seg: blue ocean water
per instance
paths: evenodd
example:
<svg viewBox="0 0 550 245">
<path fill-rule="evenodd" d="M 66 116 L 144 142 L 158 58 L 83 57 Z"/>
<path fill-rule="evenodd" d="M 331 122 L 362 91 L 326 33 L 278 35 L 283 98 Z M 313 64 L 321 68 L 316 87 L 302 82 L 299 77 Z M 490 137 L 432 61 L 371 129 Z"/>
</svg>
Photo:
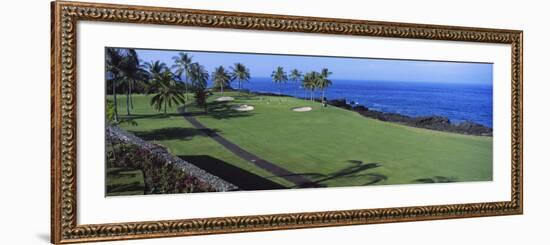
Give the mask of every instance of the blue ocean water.
<svg viewBox="0 0 550 245">
<path fill-rule="evenodd" d="M 326 90 L 325 95 L 329 100 L 336 99 L 345 99 L 349 102 L 354 101 L 371 109 L 386 112 L 397 113 L 410 116 L 429 116 L 434 115 L 447 117 L 454 123 L 465 121 L 471 121 L 492 128 L 493 115 L 492 104 L 493 90 L 492 85 L 481 84 L 453 84 L 431 83 L 372 81 L 344 80 L 332 80 L 333 84 Z M 279 87 L 269 78 L 253 78 L 242 86 L 252 91 L 279 93 Z M 281 88 L 281 94 L 299 97 L 305 97 L 305 90 L 290 81 Z M 315 95 L 318 99 L 321 95 L 318 90 Z M 236 88 L 236 81 L 231 85 Z"/>
</svg>

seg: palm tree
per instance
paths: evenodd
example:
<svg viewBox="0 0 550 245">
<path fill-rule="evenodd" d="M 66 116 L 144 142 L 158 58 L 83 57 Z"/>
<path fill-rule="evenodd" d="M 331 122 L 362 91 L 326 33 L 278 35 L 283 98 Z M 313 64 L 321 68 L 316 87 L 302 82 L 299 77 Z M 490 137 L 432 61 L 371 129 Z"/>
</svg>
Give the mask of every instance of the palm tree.
<svg viewBox="0 0 550 245">
<path fill-rule="evenodd" d="M 175 76 L 170 70 L 165 70 L 159 74 L 151 80 L 152 86 L 156 87 L 157 92 L 151 99 L 150 103 L 153 108 L 158 111 L 164 110 L 164 114 L 167 115 L 167 107 L 172 107 L 172 104 L 177 105 L 185 103 L 185 99 L 182 90 L 181 85 L 175 81 Z"/>
<path fill-rule="evenodd" d="M 294 97 L 297 97 L 297 86 L 298 86 L 297 82 L 302 79 L 302 74 L 299 70 L 295 69 L 292 69 L 290 73 L 289 79 L 290 78 L 294 83 Z"/>
<path fill-rule="evenodd" d="M 288 81 L 288 77 L 283 67 L 279 66 L 272 72 L 271 76 L 272 80 L 276 83 L 279 84 L 279 95 L 281 95 L 281 86 L 287 82 Z"/>
<path fill-rule="evenodd" d="M 316 87 L 317 86 L 318 74 L 317 72 L 313 71 L 314 72 L 309 72 L 304 75 L 302 79 L 302 85 L 305 89 L 310 91 L 310 100 L 313 100 L 313 94 Z"/>
<path fill-rule="evenodd" d="M 207 114 L 207 105 L 206 100 L 207 94 L 206 90 L 209 77 L 207 70 L 203 66 L 198 63 L 192 63 L 190 67 L 189 78 L 191 80 L 193 89 L 195 94 L 195 100 L 198 106 L 202 106 Z"/>
<path fill-rule="evenodd" d="M 209 76 L 208 72 L 203 66 L 198 63 L 192 63 L 190 66 L 189 78 L 194 89 L 198 87 L 206 89 Z"/>
<path fill-rule="evenodd" d="M 148 74 L 148 78 L 150 81 L 150 83 L 147 89 L 147 93 L 156 93 L 158 89 L 157 84 L 153 83 L 152 81 L 158 77 L 164 72 L 169 70 L 166 64 L 158 60 L 156 61 L 145 62 L 144 66 L 147 70 Z"/>
<path fill-rule="evenodd" d="M 188 80 L 190 69 L 190 67 L 192 63 L 192 59 L 193 57 L 183 52 L 179 52 L 178 56 L 174 56 L 173 59 L 175 64 L 173 66 L 176 70 L 176 74 L 180 80 L 184 83 L 185 87 L 185 95 L 186 101 L 188 98 Z M 181 76 L 185 76 L 184 80 Z"/>
<path fill-rule="evenodd" d="M 169 69 L 168 68 L 166 64 L 158 60 L 156 61 L 154 61 L 146 62 L 144 65 L 148 72 L 150 80 L 157 76 L 161 74 L 165 71 Z"/>
<path fill-rule="evenodd" d="M 124 56 L 123 60 L 119 67 L 120 72 L 122 75 L 122 80 L 126 83 L 127 87 L 126 92 L 126 99 L 127 115 L 130 115 L 130 107 L 134 108 L 133 107 L 133 101 L 131 97 L 132 91 L 132 87 L 138 82 L 146 80 L 147 74 L 141 65 L 136 51 L 133 49 L 120 49 Z"/>
<path fill-rule="evenodd" d="M 328 68 L 323 68 L 321 71 L 320 76 L 318 82 L 318 86 L 321 90 L 322 92 L 321 103 L 324 103 L 325 101 L 325 89 L 332 85 L 332 81 L 327 78 L 333 73 L 329 71 Z"/>
<path fill-rule="evenodd" d="M 223 66 L 218 66 L 212 74 L 212 78 L 214 83 L 214 87 L 219 87 L 221 92 L 222 97 L 223 95 L 223 88 L 226 86 L 228 86 L 231 80 L 231 76 L 230 75 L 225 69 Z"/>
<path fill-rule="evenodd" d="M 123 61 L 124 57 L 120 50 L 115 48 L 106 48 L 106 77 L 107 81 L 111 83 L 112 87 L 113 100 L 114 106 L 114 122 L 118 122 L 117 98 L 116 93 L 116 88 L 117 84 L 122 78 L 121 72 L 119 68 Z"/>
<path fill-rule="evenodd" d="M 234 66 L 230 67 L 231 71 L 231 80 L 235 80 L 235 78 L 238 82 L 238 89 L 240 90 L 242 87 L 242 83 L 245 82 L 249 81 L 250 77 L 250 72 L 249 70 L 244 64 L 240 63 L 235 63 Z"/>
</svg>

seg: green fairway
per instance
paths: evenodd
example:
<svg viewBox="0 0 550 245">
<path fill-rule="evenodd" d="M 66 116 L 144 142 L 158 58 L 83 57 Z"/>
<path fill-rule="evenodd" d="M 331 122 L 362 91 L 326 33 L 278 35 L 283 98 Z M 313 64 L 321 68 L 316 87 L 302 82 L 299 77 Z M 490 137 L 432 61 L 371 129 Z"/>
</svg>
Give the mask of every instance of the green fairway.
<svg viewBox="0 0 550 245">
<path fill-rule="evenodd" d="M 183 155 L 209 155 L 244 170 L 263 177 L 270 176 L 270 173 L 247 162 L 234 155 L 223 147 L 217 143 L 193 128 L 193 126 L 183 119 L 181 115 L 176 112 L 176 108 L 172 108 L 168 111 L 168 115 L 154 111 L 149 104 L 149 97 L 142 95 L 134 95 L 134 108 L 131 116 L 125 116 L 126 103 L 123 99 L 118 100 L 118 107 L 119 113 L 122 117 L 133 118 L 137 125 L 121 124 L 120 127 L 142 138 L 168 147 L 171 153 L 178 156 Z M 270 180 L 278 183 L 289 188 L 293 184 L 278 177 L 271 177 Z"/>
<path fill-rule="evenodd" d="M 320 103 L 285 97 L 260 96 L 227 92 L 223 95 L 235 97 L 236 101 L 226 102 L 213 102 L 219 93 L 209 97 L 209 114 L 201 114 L 202 110 L 188 104 L 188 111 L 193 112 L 200 122 L 240 147 L 258 156 L 290 171 L 327 186 L 351 186 L 375 184 L 396 184 L 459 181 L 485 181 L 492 180 L 492 137 L 471 136 L 420 129 L 366 118 L 354 112 L 331 106 L 322 107 Z M 209 155 L 237 167 L 262 177 L 268 178 L 286 187 L 293 187 L 292 183 L 278 177 L 238 157 L 210 138 L 200 133 L 172 108 L 167 117 L 153 110 L 149 103 L 149 97 L 142 95 L 134 95 L 134 107 L 132 113 L 137 125 L 122 124 L 121 127 L 145 139 L 167 146 L 174 155 Z M 235 112 L 229 107 L 236 104 L 246 104 L 256 107 L 252 112 Z M 126 112 L 125 97 L 120 95 L 118 102 L 119 115 L 124 116 Z M 293 112 L 292 107 L 310 106 L 314 110 L 307 112 Z"/>
</svg>

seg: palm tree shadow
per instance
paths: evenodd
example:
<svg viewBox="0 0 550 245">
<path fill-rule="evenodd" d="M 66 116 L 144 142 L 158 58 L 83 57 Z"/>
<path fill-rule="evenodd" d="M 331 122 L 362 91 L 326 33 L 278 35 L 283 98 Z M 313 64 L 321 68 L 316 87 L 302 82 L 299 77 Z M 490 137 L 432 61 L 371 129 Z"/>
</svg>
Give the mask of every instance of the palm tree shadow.
<svg viewBox="0 0 550 245">
<path fill-rule="evenodd" d="M 388 179 L 388 177 L 382 174 L 374 173 L 361 173 L 361 172 L 377 168 L 383 165 L 379 163 L 364 163 L 358 160 L 348 160 L 351 165 L 335 172 L 330 174 L 312 173 L 297 173 L 291 175 L 298 176 L 302 176 L 316 180 L 309 183 L 293 187 L 297 188 L 325 187 L 328 186 L 326 182 L 334 180 L 349 178 L 365 178 L 369 180 L 361 185 L 372 185 L 384 181 Z M 284 176 L 290 176 L 289 174 Z M 275 177 L 274 175 L 269 177 Z M 283 177 L 282 175 L 277 177 Z"/>
<path fill-rule="evenodd" d="M 388 179 L 388 177 L 384 175 L 375 173 L 369 173 L 371 174 L 367 174 L 363 175 L 366 176 L 370 177 L 371 180 L 363 184 L 364 186 L 367 185 L 371 185 L 376 184 L 382 181 L 384 181 Z"/>
<path fill-rule="evenodd" d="M 414 182 L 419 183 L 449 183 L 456 182 L 458 181 L 456 177 L 435 176 L 434 176 L 433 177 L 421 178 L 414 180 Z"/>
<path fill-rule="evenodd" d="M 175 116 L 181 116 L 181 114 L 179 113 L 169 113 L 165 114 L 161 113 L 154 113 L 152 114 L 143 114 L 127 115 L 121 116 L 121 118 L 126 119 L 160 119 L 167 118 Z"/>
<path fill-rule="evenodd" d="M 218 119 L 226 119 L 242 117 L 248 117 L 256 114 L 248 110 L 247 112 L 241 111 L 237 111 L 231 108 L 232 106 L 226 101 L 214 101 L 208 103 L 208 111 L 207 113 L 202 110 L 186 112 L 181 113 L 185 116 L 197 116 L 206 115 L 213 118 Z"/>
<path fill-rule="evenodd" d="M 253 115 L 254 113 L 250 111 L 246 112 L 238 111 L 232 109 L 230 104 L 226 102 L 212 102 L 209 106 L 209 115 L 212 117 L 216 119 L 225 119 L 241 117 L 248 117 Z"/>
<path fill-rule="evenodd" d="M 364 163 L 358 160 L 347 160 L 351 165 L 329 175 L 314 182 L 318 184 L 320 183 L 338 179 L 348 178 L 365 177 L 369 177 L 373 179 L 363 185 L 369 185 L 374 184 L 387 179 L 387 176 L 379 174 L 368 173 L 364 174 L 357 174 L 367 170 L 376 168 L 382 166 L 380 163 Z"/>
<path fill-rule="evenodd" d="M 163 140 L 171 140 L 175 139 L 182 140 L 191 140 L 194 136 L 205 135 L 209 136 L 216 133 L 220 132 L 220 130 L 207 128 L 207 129 L 186 128 L 174 127 L 168 128 L 163 128 L 146 131 L 129 131 L 132 133 L 146 141 Z"/>
</svg>

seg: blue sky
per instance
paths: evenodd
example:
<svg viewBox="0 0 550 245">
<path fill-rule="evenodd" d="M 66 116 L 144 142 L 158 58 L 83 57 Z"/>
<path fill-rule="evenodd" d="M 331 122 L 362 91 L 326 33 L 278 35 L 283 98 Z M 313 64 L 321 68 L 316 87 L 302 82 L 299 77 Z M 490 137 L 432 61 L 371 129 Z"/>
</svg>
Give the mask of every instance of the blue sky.
<svg viewBox="0 0 550 245">
<path fill-rule="evenodd" d="M 357 80 L 388 81 L 413 82 L 424 82 L 458 84 L 492 84 L 493 77 L 492 70 L 492 64 L 482 63 L 450 62 L 410 60 L 400 60 L 365 58 L 345 58 L 339 57 L 305 56 L 270 54 L 257 54 L 210 52 L 184 51 L 193 57 L 193 62 L 200 62 L 210 73 L 217 66 L 222 65 L 228 68 L 236 62 L 240 62 L 244 64 L 250 69 L 251 77 L 269 77 L 272 71 L 278 66 L 283 66 L 287 72 L 294 68 L 304 72 L 326 68 L 333 72 L 331 78 L 336 80 L 340 79 Z M 165 63 L 170 67 L 174 63 L 172 58 L 182 51 L 136 49 L 140 59 L 144 62 L 159 60 Z"/>
</svg>

